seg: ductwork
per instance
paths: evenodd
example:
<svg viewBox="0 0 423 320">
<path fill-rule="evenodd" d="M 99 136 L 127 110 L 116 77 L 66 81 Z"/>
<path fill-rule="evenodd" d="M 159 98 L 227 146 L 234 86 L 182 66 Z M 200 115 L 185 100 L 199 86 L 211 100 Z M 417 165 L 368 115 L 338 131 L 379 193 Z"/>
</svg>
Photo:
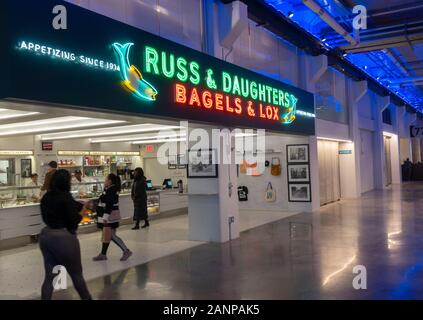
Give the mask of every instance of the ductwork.
<svg viewBox="0 0 423 320">
<path fill-rule="evenodd" d="M 324 21 L 353 46 L 357 45 L 357 41 L 334 19 L 328 12 L 317 3 L 313 0 L 302 0 L 302 1 L 307 7 L 320 16 L 320 18 Z"/>
<path fill-rule="evenodd" d="M 415 82 L 423 82 L 423 76 L 419 76 L 417 77 L 413 77 L 398 79 L 393 80 L 389 83 L 394 84 L 401 84 Z"/>
</svg>

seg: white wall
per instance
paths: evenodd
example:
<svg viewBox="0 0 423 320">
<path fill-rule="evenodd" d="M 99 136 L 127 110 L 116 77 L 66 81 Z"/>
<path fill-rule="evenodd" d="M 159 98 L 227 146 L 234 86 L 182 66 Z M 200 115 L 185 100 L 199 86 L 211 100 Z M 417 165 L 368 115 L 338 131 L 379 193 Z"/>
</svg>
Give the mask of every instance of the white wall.
<svg viewBox="0 0 423 320">
<path fill-rule="evenodd" d="M 261 176 L 250 176 L 240 173 L 238 179 L 238 185 L 247 187 L 249 191 L 247 202 L 239 202 L 239 209 L 256 210 L 264 210 L 279 211 L 283 210 L 296 211 L 311 211 L 311 203 L 296 203 L 288 201 L 287 159 L 286 150 L 286 145 L 291 144 L 308 144 L 308 137 L 281 135 L 273 135 L 271 136 L 266 136 L 266 149 L 271 149 L 277 151 L 274 153 L 266 153 L 266 160 L 271 161 L 273 157 L 279 158 L 281 163 L 281 176 L 272 176 L 270 171 L 271 167 L 267 167 Z M 276 202 L 265 202 L 265 192 L 269 181 L 276 191 Z"/>
<path fill-rule="evenodd" d="M 339 150 L 341 151 L 351 150 L 352 154 L 339 154 L 339 166 L 340 174 L 341 194 L 341 198 L 344 199 L 356 198 L 357 183 L 357 179 L 355 179 L 357 173 L 356 158 L 354 154 L 355 150 L 354 143 L 352 142 L 340 142 L 339 145 Z"/>
<path fill-rule="evenodd" d="M 400 145 L 401 163 L 402 163 L 408 158 L 409 158 L 411 162 L 412 158 L 411 147 L 411 142 L 409 138 L 400 138 Z"/>
<path fill-rule="evenodd" d="M 373 158 L 374 160 L 373 151 L 373 132 L 368 131 L 364 130 L 360 130 L 361 140 L 361 150 L 360 157 L 361 167 L 361 192 L 364 193 L 371 190 L 375 189 L 374 173 L 374 169 Z"/>
<path fill-rule="evenodd" d="M 201 50 L 201 24 L 200 1 L 196 0 L 65 0 L 68 2 L 77 4 L 87 9 L 152 33 L 195 49 Z"/>
<path fill-rule="evenodd" d="M 176 186 L 178 180 L 182 180 L 185 186 L 186 184 L 186 169 L 169 169 L 167 163 L 165 166 L 159 162 L 157 158 L 144 158 L 144 171 L 147 179 L 151 179 L 154 185 L 162 185 L 163 180 L 167 178 L 172 179 L 173 185 Z"/>
<path fill-rule="evenodd" d="M 371 99 L 370 94 L 366 94 L 360 101 L 358 105 L 358 111 L 359 117 L 367 119 L 373 119 L 372 114 L 372 103 Z"/>
</svg>

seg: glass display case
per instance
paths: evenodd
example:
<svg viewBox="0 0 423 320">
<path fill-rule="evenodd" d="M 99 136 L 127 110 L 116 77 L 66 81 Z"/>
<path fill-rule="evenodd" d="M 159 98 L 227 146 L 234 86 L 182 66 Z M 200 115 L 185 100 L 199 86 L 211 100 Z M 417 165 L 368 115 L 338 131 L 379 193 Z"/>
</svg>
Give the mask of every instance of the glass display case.
<svg viewBox="0 0 423 320">
<path fill-rule="evenodd" d="M 3 208 L 11 208 L 29 206 L 35 206 L 39 204 L 42 194 L 40 187 L 30 187 L 2 186 L 0 189 L 0 210 Z M 73 182 L 71 192 L 72 196 L 77 200 L 82 202 L 91 201 L 94 203 L 90 210 L 87 208 L 83 214 L 81 225 L 87 225 L 95 223 L 95 209 L 96 201 L 100 196 L 104 188 L 104 181 L 98 179 L 94 181 L 77 183 Z M 160 192 L 156 191 L 149 191 L 147 197 L 148 214 L 157 214 L 160 210 Z M 132 186 L 132 180 L 123 180 L 122 185 L 121 196 L 130 195 Z"/>
<path fill-rule="evenodd" d="M 14 159 L 0 159 L 0 186 L 6 186 L 13 185 L 15 181 L 14 180 L 15 163 Z"/>
<path fill-rule="evenodd" d="M 38 204 L 40 199 L 41 195 L 40 187 L 20 187 L 10 186 L 8 187 L 0 187 L 0 208 L 7 208 Z"/>
</svg>

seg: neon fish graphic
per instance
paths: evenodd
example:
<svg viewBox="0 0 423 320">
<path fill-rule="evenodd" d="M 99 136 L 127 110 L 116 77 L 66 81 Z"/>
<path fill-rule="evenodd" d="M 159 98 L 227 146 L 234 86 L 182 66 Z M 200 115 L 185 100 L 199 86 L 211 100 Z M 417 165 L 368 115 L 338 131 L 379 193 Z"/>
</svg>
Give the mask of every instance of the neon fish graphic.
<svg viewBox="0 0 423 320">
<path fill-rule="evenodd" d="M 290 94 L 290 107 L 287 108 L 287 112 L 283 113 L 282 114 L 281 116 L 282 124 L 291 124 L 296 118 L 296 105 L 298 101 L 298 100 L 294 95 Z"/>
<path fill-rule="evenodd" d="M 123 44 L 117 43 L 113 43 L 113 47 L 118 57 L 118 63 L 120 67 L 121 73 L 123 80 L 122 84 L 134 95 L 139 98 L 150 101 L 156 101 L 157 90 L 149 83 L 144 79 L 141 73 L 135 66 L 130 64 L 129 59 L 129 54 L 131 47 L 135 44 L 131 43 L 127 43 Z"/>
</svg>

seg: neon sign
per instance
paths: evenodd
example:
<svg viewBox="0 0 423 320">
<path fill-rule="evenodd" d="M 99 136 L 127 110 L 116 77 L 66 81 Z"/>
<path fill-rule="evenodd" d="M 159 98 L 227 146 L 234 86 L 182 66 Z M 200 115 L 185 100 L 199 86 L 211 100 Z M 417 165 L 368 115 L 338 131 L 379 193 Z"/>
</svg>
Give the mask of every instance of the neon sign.
<svg viewBox="0 0 423 320">
<path fill-rule="evenodd" d="M 22 41 L 18 43 L 17 48 L 19 50 L 26 51 L 37 55 L 50 57 L 56 59 L 84 65 L 88 67 L 92 67 L 101 69 L 105 70 L 116 71 L 120 71 L 119 66 L 114 63 L 109 62 L 98 58 L 86 56 L 87 55 L 78 54 L 72 51 L 60 49 L 44 44 L 28 41 Z"/>
<path fill-rule="evenodd" d="M 48 24 L 39 24 L 40 19 L 49 20 L 51 15 L 50 5 L 58 0 L 30 1 L 23 8 L 17 1 L 3 0 L 0 4 L 0 17 L 3 22 L 0 35 L 5 47 L 0 54 L 4 65 L 0 88 L 0 97 L 75 106 L 142 116 L 169 119 L 180 119 L 231 127 L 256 128 L 296 134 L 315 135 L 314 98 L 312 94 L 296 87 L 216 58 L 136 28 L 130 27 L 122 23 L 71 4 L 66 4 L 69 14 L 78 21 L 78 28 L 71 28 L 59 36 Z M 22 20 L 22 11 L 26 18 Z"/>
<path fill-rule="evenodd" d="M 114 43 L 113 47 L 118 57 L 119 64 L 123 81 L 123 85 L 138 98 L 147 100 L 152 101 L 156 100 L 157 90 L 149 83 L 144 79 L 141 73 L 135 66 L 130 64 L 129 59 L 129 52 L 134 43 L 128 43 L 124 44 Z"/>
<path fill-rule="evenodd" d="M 295 121 L 297 114 L 306 117 L 314 115 L 306 112 L 297 111 L 297 97 L 293 94 L 275 87 L 229 73 L 221 70 L 219 82 L 215 77 L 215 71 L 211 68 L 207 68 L 202 76 L 200 64 L 196 60 L 188 61 L 185 57 L 158 50 L 151 46 L 145 46 L 143 55 L 144 59 L 144 72 L 168 80 L 177 80 L 178 82 L 173 84 L 174 102 L 181 105 L 206 109 L 212 109 L 238 115 L 245 114 L 251 118 L 256 117 L 271 121 L 277 121 L 283 124 L 290 124 Z M 114 43 L 113 47 L 117 55 L 122 77 L 123 86 L 139 98 L 152 101 L 156 100 L 157 90 L 143 78 L 142 73 L 133 65 L 129 61 L 129 52 L 134 43 Z M 191 88 L 187 87 L 188 82 Z M 203 78 L 204 83 L 200 82 Z"/>
</svg>

